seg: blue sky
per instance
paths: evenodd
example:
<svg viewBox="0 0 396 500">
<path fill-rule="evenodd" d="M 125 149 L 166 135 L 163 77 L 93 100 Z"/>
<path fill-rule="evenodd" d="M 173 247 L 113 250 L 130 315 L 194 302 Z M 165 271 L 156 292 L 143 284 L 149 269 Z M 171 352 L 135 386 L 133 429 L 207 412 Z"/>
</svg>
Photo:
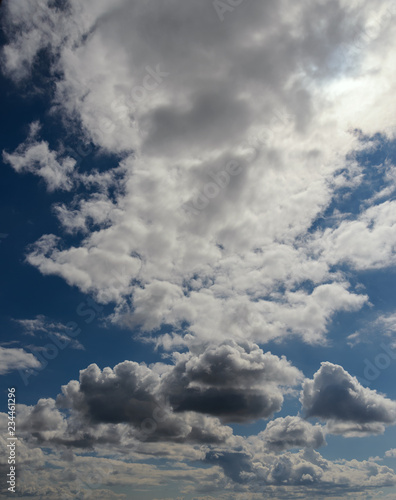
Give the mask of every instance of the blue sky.
<svg viewBox="0 0 396 500">
<path fill-rule="evenodd" d="M 193 500 L 333 498 L 392 499 L 396 492 L 396 279 L 396 170 L 394 37 L 394 8 L 389 0 L 381 0 L 374 11 L 369 2 L 307 2 L 300 6 L 287 2 L 141 2 L 118 0 L 111 5 L 95 0 L 43 1 L 7 0 L 2 3 L 0 95 L 4 119 L 0 123 L 1 254 L 0 375 L 2 382 L 1 420 L 6 430 L 8 386 L 17 391 L 17 498 L 175 499 Z M 0 472 L 5 479 L 8 465 L 1 462 Z M 4 487 L 4 498 L 14 495 Z"/>
</svg>

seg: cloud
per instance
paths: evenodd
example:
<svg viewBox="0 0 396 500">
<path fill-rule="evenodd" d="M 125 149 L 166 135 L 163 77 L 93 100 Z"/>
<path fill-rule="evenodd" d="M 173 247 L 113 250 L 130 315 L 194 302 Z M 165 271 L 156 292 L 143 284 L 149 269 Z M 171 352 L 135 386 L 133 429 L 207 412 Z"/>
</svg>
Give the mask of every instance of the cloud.
<svg viewBox="0 0 396 500">
<path fill-rule="evenodd" d="M 328 433 L 341 434 L 347 437 L 382 433 L 387 425 L 396 424 L 396 403 L 373 390 L 364 387 L 352 376 L 340 366 L 328 362 L 324 362 L 314 376 L 312 380 L 308 379 L 304 382 L 301 397 L 303 408 L 307 417 L 316 417 L 327 422 Z"/>
<path fill-rule="evenodd" d="M 385 457 L 392 457 L 390 458 L 396 457 L 396 449 L 391 449 L 385 452 Z"/>
<path fill-rule="evenodd" d="M 73 188 L 73 175 L 76 162 L 73 158 L 67 157 L 61 158 L 57 158 L 57 154 L 49 149 L 48 143 L 44 141 L 38 142 L 35 138 L 39 130 L 39 126 L 36 122 L 31 125 L 29 137 L 25 142 L 19 145 L 15 152 L 10 154 L 3 150 L 3 161 L 10 164 L 15 171 L 19 173 L 29 172 L 42 178 L 45 182 L 49 193 L 58 189 L 69 191 Z"/>
<path fill-rule="evenodd" d="M 311 236 L 311 227 L 331 203 L 337 189 L 350 181 L 339 173 L 357 163 L 344 156 L 350 149 L 362 147 L 357 137 L 347 132 L 353 122 L 369 135 L 389 128 L 394 93 L 375 82 L 393 81 L 392 51 L 393 25 L 385 16 L 389 3 L 384 0 L 377 6 L 382 25 L 360 51 L 356 48 L 356 33 L 375 23 L 369 4 L 362 0 L 354 6 L 329 2 L 317 7 L 312 1 L 290 9 L 275 2 L 249 2 L 220 22 L 211 3 L 187 6 L 175 0 L 154 10 L 142 3 L 120 1 L 111 5 L 77 2 L 61 7 L 42 1 L 36 15 L 25 0 L 5 9 L 10 42 L 3 48 L 3 67 L 16 81 L 29 75 L 44 48 L 57 75 L 50 103 L 53 113 L 70 124 L 70 131 L 115 156 L 123 153 L 123 160 L 112 170 L 82 174 L 67 168 L 71 161 L 62 152 L 50 151 L 45 142 L 30 139 L 8 158 L 18 170 L 27 168 L 44 177 L 50 189 L 75 187 L 81 190 L 73 201 L 54 206 L 64 230 L 84 235 L 70 247 L 54 235 L 44 235 L 30 250 L 27 261 L 46 275 L 56 274 L 102 302 L 116 304 L 111 320 L 131 328 L 139 327 L 147 337 L 166 323 L 174 327 L 175 338 L 157 337 L 158 345 L 188 342 L 182 338 L 185 332 L 204 343 L 216 332 L 217 343 L 229 337 L 260 343 L 293 334 L 310 343 L 323 343 L 332 317 L 339 310 L 358 311 L 369 299 L 353 290 L 334 266 L 349 258 L 341 240 L 349 233 L 359 251 L 351 257 L 358 266 L 385 266 L 392 254 L 391 242 L 377 248 L 374 234 L 366 257 L 356 237 L 374 221 L 377 233 L 392 241 L 392 206 L 371 207 L 354 222 L 341 219 L 321 238 Z M 226 174 L 229 161 L 239 166 L 237 175 Z M 184 207 L 199 202 L 204 205 L 193 214 Z M 377 56 L 378 71 L 372 72 L 372 57 Z M 179 36 L 168 37 L 169 29 Z"/>
<path fill-rule="evenodd" d="M 268 422 L 265 430 L 258 435 L 264 442 L 265 448 L 273 452 L 280 452 L 288 449 L 297 448 L 318 448 L 326 444 L 325 437 L 325 431 L 323 427 L 319 425 L 313 425 L 299 417 L 288 416 L 275 419 L 275 420 Z"/>
<path fill-rule="evenodd" d="M 186 435 L 190 437 L 202 435 L 203 440 L 206 431 L 199 431 L 199 425 L 218 421 L 210 418 L 203 419 L 199 414 L 219 418 L 224 422 L 243 422 L 269 417 L 281 409 L 283 398 L 282 392 L 302 380 L 302 374 L 285 359 L 264 352 L 256 345 L 228 343 L 218 346 L 209 346 L 203 354 L 175 354 L 175 365 L 155 365 L 151 368 L 127 360 L 112 369 L 108 368 L 101 371 L 95 364 L 80 372 L 80 382 L 72 381 L 62 388 L 63 394 L 58 396 L 57 402 L 60 408 L 70 408 L 77 412 L 84 420 L 93 424 L 104 423 L 127 423 L 135 427 L 144 437 L 145 425 L 153 425 L 153 415 L 162 414 L 160 422 L 155 423 L 155 432 L 151 438 L 159 439 L 167 437 L 176 440 Z M 205 439 L 214 439 L 209 432 Z M 198 428 L 194 430 L 195 420 Z"/>
<path fill-rule="evenodd" d="M 162 385 L 162 389 L 169 396 L 169 401 L 175 412 L 194 411 L 219 417 L 224 422 L 246 422 L 262 418 L 268 418 L 281 409 L 283 401 L 282 386 L 289 387 L 297 384 L 302 377 L 302 373 L 291 365 L 284 357 L 280 358 L 269 353 L 265 353 L 256 345 L 246 343 L 239 345 L 232 341 L 216 346 L 210 346 L 201 354 L 177 355 L 174 369 L 165 376 Z"/>
<path fill-rule="evenodd" d="M 327 230 L 321 235 L 319 245 L 323 248 L 326 261 L 333 264 L 342 263 L 347 263 L 357 270 L 378 269 L 385 268 L 394 264 L 395 260 L 393 249 L 396 242 L 395 207 L 395 202 L 388 200 L 380 204 L 373 206 L 364 211 L 355 220 L 344 221 L 336 228 Z"/>
<path fill-rule="evenodd" d="M 84 427 L 99 426 L 102 424 L 112 424 L 114 428 L 119 424 L 127 424 L 130 428 L 130 435 L 139 441 L 204 442 L 221 442 L 228 439 L 232 433 L 230 427 L 221 427 L 217 419 L 206 417 L 188 412 L 182 415 L 175 415 L 167 402 L 167 393 L 162 390 L 160 375 L 157 370 L 171 370 L 170 366 L 155 367 L 152 369 L 144 365 L 129 361 L 115 365 L 114 369 L 106 368 L 102 371 L 94 364 L 80 372 L 80 381 L 71 381 L 66 385 L 62 387 L 62 393 L 57 398 L 57 406 L 61 409 L 71 409 Z M 93 442 L 86 442 L 90 447 L 95 440 L 93 436 Z M 116 442 L 116 434 L 112 434 Z"/>
<path fill-rule="evenodd" d="M 20 348 L 6 348 L 0 346 L 0 375 L 3 375 L 12 371 L 18 370 L 22 370 L 32 368 L 39 368 L 41 365 L 39 361 L 35 358 L 33 354 L 27 353 L 24 349 Z"/>
<path fill-rule="evenodd" d="M 69 337 L 68 332 L 70 330 L 68 326 L 62 323 L 54 321 L 42 315 L 38 315 L 33 319 L 13 319 L 14 322 L 20 325 L 24 329 L 24 333 L 39 338 L 45 336 L 52 340 L 58 347 L 60 345 L 64 347 L 69 345 L 72 349 L 85 350 L 84 346 L 77 340 Z"/>
<path fill-rule="evenodd" d="M 395 420 L 394 402 L 364 387 L 340 367 L 326 362 L 313 379 L 305 381 L 302 402 L 307 416 L 327 422 L 325 428 L 292 416 L 274 420 L 257 438 L 244 439 L 223 423 L 268 419 L 281 409 L 286 394 L 301 381 L 302 373 L 289 363 L 258 346 L 294 336 L 309 344 L 325 344 L 332 319 L 339 311 L 359 311 L 371 298 L 352 285 L 355 271 L 384 268 L 394 263 L 394 201 L 382 199 L 391 192 L 393 172 L 389 164 L 364 204 L 351 216 L 347 207 L 328 215 L 344 187 L 354 193 L 363 181 L 363 171 L 352 151 L 365 149 L 357 134 L 347 131 L 360 128 L 368 138 L 380 132 L 394 139 L 389 127 L 395 121 L 395 24 L 387 14 L 391 1 L 379 0 L 374 11 L 367 0 L 289 3 L 257 0 L 242 3 L 219 20 L 212 2 L 161 2 L 77 0 L 60 2 L 18 0 L 4 4 L 4 31 L 8 37 L 1 54 L 2 70 L 19 85 L 36 76 L 41 62 L 48 67 L 49 81 L 42 81 L 51 116 L 67 127 L 67 136 L 90 142 L 113 161 L 99 173 L 90 159 L 82 173 L 62 145 L 55 149 L 38 136 L 38 124 L 32 124 L 31 134 L 16 150 L 2 155 L 15 171 L 32 173 L 44 181 L 49 191 L 68 190 L 70 201 L 58 198 L 53 208 L 63 231 L 73 234 L 73 240 L 46 233 L 28 248 L 27 261 L 45 275 L 56 275 L 114 309 L 108 320 L 133 330 L 143 340 L 173 354 L 173 364 L 144 365 L 127 360 L 110 369 L 91 365 L 64 386 L 57 400 L 42 399 L 33 407 L 20 406 L 22 439 L 32 447 L 48 447 L 55 455 L 45 454 L 51 466 L 38 474 L 34 464 L 21 473 L 22 494 L 52 497 L 118 498 L 114 486 L 164 485 L 165 480 L 182 485 L 181 496 L 251 498 L 327 497 L 331 493 L 356 499 L 356 494 L 396 484 L 394 472 L 371 461 L 330 462 L 311 449 L 324 443 L 324 432 L 358 435 L 378 433 Z M 131 461 L 113 460 L 117 473 L 104 472 L 103 489 L 82 493 L 76 469 L 86 474 L 95 461 L 105 470 L 112 456 Z M 138 463 L 144 457 L 200 461 L 205 468 L 160 466 Z M 38 318 L 22 321 L 36 335 L 48 327 Z M 237 167 L 232 175 L 227 168 L 230 163 Z M 94 456 L 76 456 L 89 450 Z M 326 230 L 318 223 L 324 217 Z"/>
<path fill-rule="evenodd" d="M 396 314 L 391 312 L 386 314 L 381 313 L 372 321 L 367 323 L 357 331 L 347 337 L 348 344 L 351 348 L 360 343 L 370 343 L 377 342 L 378 338 L 381 337 L 385 339 L 393 339 L 396 332 Z M 393 343 L 390 347 L 394 347 Z"/>
</svg>

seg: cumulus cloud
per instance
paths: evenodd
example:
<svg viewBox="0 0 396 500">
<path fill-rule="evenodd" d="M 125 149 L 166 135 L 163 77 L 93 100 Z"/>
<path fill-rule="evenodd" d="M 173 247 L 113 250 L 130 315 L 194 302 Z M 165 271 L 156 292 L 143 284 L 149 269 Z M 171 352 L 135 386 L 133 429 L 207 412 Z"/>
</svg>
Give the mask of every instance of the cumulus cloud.
<svg viewBox="0 0 396 500">
<path fill-rule="evenodd" d="M 262 418 L 268 418 L 281 409 L 283 401 L 282 386 L 289 387 L 297 384 L 302 377 L 302 373 L 290 364 L 284 357 L 280 358 L 269 353 L 264 353 L 257 345 L 245 343 L 239 346 L 233 342 L 228 342 L 217 346 L 209 346 L 204 353 L 196 355 L 177 355 L 175 367 L 170 373 L 165 375 L 162 388 L 169 396 L 169 401 L 176 412 L 191 411 L 210 414 L 218 417 L 225 422 L 246 422 Z"/>
<path fill-rule="evenodd" d="M 352 167 L 344 154 L 360 144 L 357 138 L 347 132 L 354 120 L 368 135 L 388 128 L 394 92 L 374 83 L 393 77 L 390 46 L 394 28 L 387 15 L 389 2 L 381 0 L 374 19 L 368 2 L 361 0 L 356 5 L 328 2 L 319 7 L 310 2 L 291 9 L 282 2 L 253 2 L 238 7 L 220 23 L 212 3 L 187 5 L 176 0 L 152 9 L 145 3 L 119 1 L 108 5 L 76 0 L 61 6 L 42 1 L 35 16 L 26 0 L 5 8 L 7 24 L 19 29 L 9 30 L 10 41 L 3 50 L 3 68 L 16 81 L 29 74 L 36 59 L 44 48 L 57 75 L 51 109 L 98 147 L 116 155 L 122 153 L 123 188 L 113 197 L 105 190 L 118 182 L 109 170 L 99 180 L 98 173 L 76 174 L 71 167 L 73 160 L 49 150 L 45 141 L 23 143 L 15 153 L 5 155 L 16 169 L 33 171 L 44 177 L 50 190 L 98 182 L 102 190 L 54 207 L 65 231 L 84 233 L 84 238 L 68 247 L 53 235 L 46 235 L 32 247 L 27 259 L 44 274 L 56 274 L 103 302 L 117 305 L 111 320 L 132 327 L 139 327 L 148 335 L 165 323 L 174 326 L 175 338 L 157 337 L 158 345 L 184 343 L 177 330 L 181 328 L 204 342 L 216 333 L 218 342 L 228 337 L 263 342 L 294 333 L 310 343 L 324 342 L 329 323 L 337 310 L 357 311 L 369 298 L 353 290 L 333 265 L 349 259 L 342 238 L 353 238 L 355 267 L 386 266 L 392 260 L 392 206 L 371 207 L 356 222 L 342 221 L 318 242 L 308 243 L 311 226 L 330 204 L 335 190 L 350 181 L 339 172 Z M 377 24 L 382 24 L 362 50 L 357 50 L 356 33 Z M 377 228 L 370 247 L 359 245 L 359 234 L 373 222 Z M 372 71 L 374 53 L 378 59 L 378 71 Z M 364 94 L 367 110 L 360 107 Z M 386 232 L 385 246 L 378 242 Z M 169 29 L 179 34 L 169 38 Z"/>
<path fill-rule="evenodd" d="M 160 376 L 156 369 L 171 369 L 171 367 L 156 367 L 152 369 L 142 364 L 126 361 L 115 366 L 114 370 L 106 368 L 102 371 L 95 365 L 90 365 L 87 369 L 80 371 L 80 382 L 72 381 L 62 388 L 62 393 L 57 398 L 57 406 L 61 409 L 71 409 L 83 427 L 95 426 L 100 429 L 101 424 L 111 424 L 115 430 L 118 424 L 128 424 L 130 438 L 140 441 L 203 442 L 221 442 L 227 440 L 232 434 L 230 427 L 222 427 L 217 419 L 194 414 L 190 412 L 180 415 L 175 415 L 167 402 L 167 394 L 163 392 Z M 113 433 L 113 439 L 117 441 L 116 436 L 120 437 L 127 427 L 120 425 L 117 432 Z M 92 434 L 92 442 L 87 441 L 86 446 L 91 446 L 96 440 Z"/>
<path fill-rule="evenodd" d="M 332 463 L 311 449 L 323 445 L 325 431 L 349 436 L 380 432 L 395 420 L 394 402 L 362 386 L 342 368 L 325 362 L 312 380 L 305 380 L 302 401 L 306 416 L 326 421 L 326 429 L 292 416 L 269 423 L 255 443 L 234 435 L 226 423 L 268 419 L 281 409 L 285 393 L 300 382 L 303 375 L 285 359 L 264 351 L 258 345 L 295 336 L 311 344 L 324 344 L 332 318 L 338 311 L 358 311 L 371 299 L 357 288 L 343 266 L 352 271 L 385 268 L 394 263 L 394 201 L 384 200 L 393 179 L 390 167 L 382 177 L 382 185 L 355 215 L 327 211 L 344 187 L 353 190 L 362 183 L 363 171 L 349 151 L 364 148 L 357 134 L 348 131 L 359 126 L 367 137 L 380 132 L 390 138 L 396 100 L 394 53 L 396 37 L 388 0 L 379 0 L 374 11 L 369 0 L 306 2 L 252 0 L 226 10 L 222 22 L 212 2 L 72 0 L 65 2 L 19 0 L 4 2 L 4 31 L 8 39 L 1 52 L 2 71 L 19 84 L 36 73 L 37 61 L 49 66 L 48 106 L 53 117 L 66 125 L 70 134 L 91 142 L 118 164 L 100 173 L 92 166 L 79 173 L 75 159 L 38 137 L 38 125 L 33 123 L 29 137 L 14 151 L 2 155 L 15 171 L 32 173 L 44 181 L 49 191 L 77 189 L 75 198 L 53 205 L 62 229 L 74 236 L 71 243 L 54 234 L 45 234 L 29 247 L 27 261 L 45 275 L 56 275 L 102 303 L 115 305 L 109 320 L 137 331 L 140 337 L 166 350 L 184 349 L 184 354 L 173 354 L 173 364 L 147 366 L 128 361 L 103 370 L 94 364 L 81 371 L 79 379 L 68 382 L 56 400 L 42 399 L 33 407 L 20 407 L 21 431 L 30 447 L 41 445 L 66 454 L 61 458 L 49 457 L 54 467 L 45 471 L 47 490 L 38 484 L 33 466 L 21 475 L 22 494 L 52 497 L 118 498 L 113 485 L 163 484 L 165 475 L 186 488 L 179 495 L 261 498 L 264 492 L 274 498 L 326 497 L 331 483 L 342 496 L 395 484 L 394 472 L 371 461 Z M 70 463 L 73 451 L 88 449 L 96 454 L 201 459 L 207 468 L 164 470 L 143 463 L 114 464 L 119 474 L 104 474 L 107 489 L 82 494 Z M 88 471 L 93 457 L 74 457 L 82 471 Z M 26 324 L 36 335 L 43 326 L 38 317 Z M 57 466 L 66 471 L 69 484 L 59 477 Z M 326 229 L 318 228 L 318 221 L 326 214 Z"/>
<path fill-rule="evenodd" d="M 312 380 L 308 379 L 304 382 L 301 397 L 303 408 L 307 417 L 316 417 L 327 422 L 327 428 L 329 433 L 340 434 L 349 437 L 362 435 L 383 433 L 385 425 L 396 424 L 396 402 L 389 399 L 375 391 L 364 387 L 352 376 L 340 366 L 328 362 L 324 362 L 314 376 Z"/>
<path fill-rule="evenodd" d="M 245 422 L 269 417 L 281 409 L 284 392 L 302 380 L 302 373 L 291 365 L 287 360 L 262 351 L 257 345 L 240 345 L 231 342 L 218 346 L 210 346 L 201 354 L 175 354 L 175 364 L 147 366 L 128 361 L 119 364 L 112 369 L 100 370 L 97 365 L 91 365 L 80 373 L 80 380 L 68 382 L 57 399 L 58 408 L 71 408 L 86 422 L 94 424 L 107 423 L 115 424 L 126 423 L 137 429 L 136 435 L 145 439 L 146 427 L 154 424 L 153 417 L 160 415 L 159 421 L 155 423 L 155 432 L 149 439 L 193 439 L 217 440 L 216 435 L 227 437 L 228 427 L 221 432 L 216 423 L 211 434 L 208 425 L 218 422 L 217 417 L 223 422 Z"/>
<path fill-rule="evenodd" d="M 304 450 L 297 453 L 286 452 L 280 455 L 275 455 L 268 452 L 252 453 L 247 447 L 244 452 L 220 452 L 207 454 L 206 460 L 210 463 L 220 465 L 223 469 L 225 474 L 242 488 L 247 484 L 250 492 L 263 492 L 263 487 L 268 494 L 286 498 L 312 497 L 319 498 L 328 498 L 328 488 L 330 483 L 336 488 L 339 493 L 351 498 L 356 497 L 356 492 L 394 485 L 396 480 L 393 470 L 385 466 L 381 466 L 372 461 L 365 461 L 359 462 L 355 460 L 349 461 L 344 460 L 338 463 L 327 460 L 314 450 Z"/>
<path fill-rule="evenodd" d="M 333 264 L 345 262 L 358 270 L 377 269 L 395 264 L 395 258 L 393 249 L 396 241 L 396 229 L 395 209 L 396 205 L 394 201 L 386 201 L 378 205 L 372 206 L 359 215 L 356 220 L 342 222 L 337 228 L 326 230 L 320 238 L 320 244 L 324 251 L 324 257 L 328 262 Z"/>
<path fill-rule="evenodd" d="M 265 447 L 272 452 L 280 452 L 288 449 L 297 448 L 318 448 L 326 444 L 325 437 L 325 432 L 323 427 L 319 425 L 313 425 L 299 417 L 290 416 L 278 418 L 268 423 L 265 430 L 259 434 L 264 443 Z"/>
<path fill-rule="evenodd" d="M 33 354 L 27 352 L 21 348 L 8 348 L 0 346 L 0 375 L 3 375 L 12 371 L 19 370 L 34 368 L 38 368 L 42 365 Z"/>
</svg>

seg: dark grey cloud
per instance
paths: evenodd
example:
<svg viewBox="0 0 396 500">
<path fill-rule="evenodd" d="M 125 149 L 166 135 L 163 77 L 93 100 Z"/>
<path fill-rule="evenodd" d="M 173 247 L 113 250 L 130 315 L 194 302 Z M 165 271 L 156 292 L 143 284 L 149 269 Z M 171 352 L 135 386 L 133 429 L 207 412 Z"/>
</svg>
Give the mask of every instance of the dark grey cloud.
<svg viewBox="0 0 396 500">
<path fill-rule="evenodd" d="M 245 422 L 269 417 L 281 409 L 283 401 L 282 386 L 293 386 L 298 382 L 302 374 L 284 358 L 279 358 L 269 353 L 264 353 L 257 345 L 248 343 L 240 344 L 230 341 L 217 346 L 209 346 L 202 354 L 181 356 L 172 371 L 164 377 L 162 388 L 169 396 L 169 401 L 175 412 L 194 411 L 219 417 L 223 422 Z"/>
<path fill-rule="evenodd" d="M 206 454 L 205 460 L 208 464 L 221 466 L 227 476 L 237 483 L 246 483 L 247 479 L 246 477 L 242 477 L 241 472 L 252 472 L 251 457 L 243 452 L 219 452 L 211 451 Z"/>
<path fill-rule="evenodd" d="M 306 417 L 316 417 L 329 422 L 329 430 L 348 435 L 363 433 L 377 433 L 384 430 L 384 424 L 396 424 L 396 402 L 385 397 L 376 391 L 363 387 L 356 378 L 352 376 L 340 366 L 328 362 L 324 362 L 311 380 L 306 380 L 303 385 L 303 390 L 301 394 L 301 400 Z"/>
<path fill-rule="evenodd" d="M 59 409 L 70 409 L 76 417 L 77 421 L 87 428 L 109 424 L 110 428 L 119 424 L 127 424 L 130 428 L 130 435 L 139 441 L 155 442 L 159 441 L 220 443 L 227 439 L 232 431 L 228 428 L 219 429 L 220 423 L 215 419 L 206 419 L 199 415 L 188 414 L 184 415 L 174 415 L 171 408 L 161 393 L 160 376 L 153 370 L 143 364 L 126 361 L 115 366 L 114 369 L 106 368 L 102 371 L 95 363 L 80 372 L 80 381 L 71 381 L 62 388 L 62 393 L 57 398 L 56 402 Z M 94 434 L 82 436 L 82 446 L 85 441 L 90 446 L 101 441 L 106 442 L 111 438 L 118 442 L 121 436 L 113 429 L 113 433 L 100 434 L 100 440 Z"/>
</svg>

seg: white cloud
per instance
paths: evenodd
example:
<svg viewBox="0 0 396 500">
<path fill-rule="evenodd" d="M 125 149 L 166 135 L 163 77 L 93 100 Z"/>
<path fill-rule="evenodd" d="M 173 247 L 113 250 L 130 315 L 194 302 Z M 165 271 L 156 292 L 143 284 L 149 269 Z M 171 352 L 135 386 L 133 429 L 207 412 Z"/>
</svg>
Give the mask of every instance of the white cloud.
<svg viewBox="0 0 396 500">
<path fill-rule="evenodd" d="M 79 381 L 69 381 L 56 401 L 43 399 L 34 407 L 21 407 L 21 431 L 29 445 L 74 450 L 89 449 L 112 456 L 204 460 L 207 469 L 162 470 L 147 464 L 117 463 L 118 477 L 105 473 L 106 488 L 95 493 L 95 498 L 117 498 L 109 491 L 115 483 L 137 486 L 167 480 L 184 483 L 180 495 L 215 495 L 220 498 L 262 498 L 263 486 L 272 498 L 325 497 L 332 483 L 343 498 L 395 484 L 394 472 L 371 461 L 330 462 L 309 448 L 323 445 L 325 431 L 355 436 L 378 432 L 396 420 L 394 402 L 364 387 L 339 366 L 326 363 L 304 386 L 302 401 L 306 412 L 327 422 L 325 429 L 294 416 L 272 421 L 256 440 L 236 437 L 225 423 L 271 417 L 282 405 L 284 393 L 301 380 L 301 373 L 283 358 L 276 357 L 255 345 L 294 335 L 309 343 L 326 343 L 326 332 L 337 311 L 357 311 L 369 302 L 369 297 L 350 285 L 339 264 L 348 263 L 351 271 L 384 268 L 394 263 L 394 202 L 384 199 L 391 191 L 375 192 L 356 217 L 336 210 L 326 221 L 328 229 L 311 232 L 344 186 L 352 191 L 365 181 L 358 162 L 345 156 L 351 150 L 364 148 L 358 134 L 347 131 L 359 128 L 368 136 L 382 131 L 390 139 L 395 105 L 395 24 L 385 15 L 392 2 L 380 0 L 374 10 L 370 1 L 243 2 L 220 23 L 212 3 L 172 0 L 160 3 L 132 1 L 72 0 L 62 8 L 41 0 L 36 14 L 29 0 L 18 0 L 4 4 L 9 42 L 2 51 L 3 70 L 18 83 L 31 75 L 37 55 L 46 49 L 55 87 L 50 97 L 51 112 L 68 124 L 70 131 L 122 160 L 114 170 L 78 172 L 74 161 L 36 137 L 37 125 L 33 125 L 31 136 L 13 153 L 3 155 L 16 171 L 33 173 L 44 179 L 49 189 L 80 190 L 70 203 L 57 203 L 54 208 L 63 230 L 77 236 L 70 247 L 57 235 L 45 234 L 28 250 L 27 261 L 46 275 L 57 275 L 102 303 L 114 303 L 111 320 L 135 330 L 144 338 L 172 352 L 181 347 L 189 352 L 173 356 L 174 364 L 146 366 L 128 361 L 102 370 L 95 364 L 81 371 Z M 58 498 L 67 493 L 76 498 L 75 468 L 52 457 L 67 473 L 68 485 L 55 469 L 45 470 L 48 488 L 44 493 L 33 467 L 22 474 L 23 493 Z M 92 457 L 77 457 L 81 471 L 89 469 Z M 388 164 L 383 182 L 392 188 L 393 170 Z M 369 26 L 371 34 L 362 47 L 359 34 Z M 37 317 L 29 327 L 36 332 L 43 327 Z M 158 334 L 163 325 L 168 325 L 170 333 Z M 237 168 L 232 175 L 227 169 L 231 161 Z M 306 447 L 294 454 L 286 450 Z M 344 407 L 333 401 L 341 396 Z"/>
<path fill-rule="evenodd" d="M 18 370 L 22 370 L 32 368 L 38 368 L 42 365 L 40 363 L 34 355 L 25 351 L 21 348 L 6 348 L 0 346 L 0 375 L 3 375 L 12 371 Z"/>
<path fill-rule="evenodd" d="M 23 173 L 27 172 L 32 173 L 44 179 L 49 192 L 58 189 L 69 191 L 73 188 L 73 181 L 72 177 L 76 161 L 71 157 L 57 158 L 57 154 L 49 149 L 48 143 L 44 141 L 39 142 L 35 139 L 39 128 L 36 122 L 31 125 L 30 135 L 26 141 L 19 145 L 15 152 L 10 154 L 3 150 L 3 161 L 10 164 L 16 172 Z"/>
<path fill-rule="evenodd" d="M 332 264 L 346 262 L 358 270 L 377 269 L 391 266 L 395 263 L 394 246 L 396 242 L 396 220 L 395 216 L 396 202 L 392 201 L 386 201 L 378 205 L 373 206 L 364 211 L 355 221 L 344 221 L 335 229 L 326 230 L 320 237 L 318 244 L 323 250 L 325 260 Z"/>
<path fill-rule="evenodd" d="M 78 340 L 71 338 L 68 334 L 69 329 L 68 326 L 56 321 L 53 321 L 43 315 L 38 315 L 33 319 L 14 319 L 13 321 L 23 327 L 25 334 L 33 336 L 37 338 L 48 337 L 58 346 L 59 346 L 58 340 L 63 347 L 67 345 L 73 349 L 82 350 L 86 349 Z"/>
<path fill-rule="evenodd" d="M 368 133 L 389 129 L 389 122 L 381 122 L 395 97 L 389 88 L 387 106 L 378 103 L 394 66 L 387 64 L 393 24 L 381 17 L 381 26 L 362 52 L 356 51 L 356 31 L 376 22 L 366 1 L 354 6 L 326 3 L 320 8 L 309 4 L 292 9 L 282 4 L 252 2 L 219 23 L 212 5 L 188 6 L 175 1 L 153 13 L 146 4 L 119 2 L 112 6 L 75 1 L 64 11 L 43 8 L 31 24 L 30 7 L 21 0 L 19 8 L 8 7 L 9 22 L 24 26 L 24 34 L 6 46 L 4 64 L 11 75 L 21 75 L 35 58 L 32 52 L 17 60 L 10 55 L 17 45 L 23 53 L 28 50 L 28 40 L 38 38 L 36 25 L 48 15 L 60 30 L 56 40 L 46 32 L 33 47 L 49 47 L 60 71 L 53 103 L 55 110 L 68 119 L 79 120 L 85 136 L 112 153 L 124 152 L 127 156 L 122 164 L 124 188 L 111 200 L 105 190 L 68 205 L 57 205 L 56 212 L 66 231 L 82 231 L 86 237 L 74 247 L 59 250 L 56 238 L 40 240 L 27 259 L 45 274 L 56 274 L 103 302 L 115 301 L 117 308 L 112 320 L 151 331 L 166 321 L 176 327 L 187 323 L 192 336 L 205 340 L 216 332 L 220 339 L 230 335 L 262 342 L 293 332 L 309 342 L 322 342 L 334 312 L 357 309 L 368 299 L 351 291 L 340 275 L 329 267 L 351 255 L 340 243 L 341 234 L 357 250 L 352 258 L 357 267 L 387 265 L 392 254 L 392 206 L 370 207 L 357 222 L 342 222 L 321 240 L 319 260 L 312 253 L 314 247 L 306 242 L 309 227 L 330 203 L 337 178 L 337 187 L 349 181 L 338 173 L 347 163 L 343 154 L 359 144 L 357 137 L 347 133 L 353 120 Z M 218 188 L 212 182 L 231 160 L 240 163 L 241 170 Z M 65 165 L 46 150 L 64 177 L 55 180 L 45 173 L 49 186 L 67 187 L 71 177 Z M 189 216 L 182 207 L 207 191 L 209 196 L 197 216 Z M 364 112 L 358 112 L 353 105 L 357 91 L 366 93 Z M 375 234 L 367 234 L 370 245 L 363 247 L 358 238 L 374 220 Z M 184 43 L 167 35 L 169 24 L 177 26 Z M 23 156 L 10 156 L 19 169 L 30 150 L 23 146 Z M 244 316 L 239 326 L 235 321 L 235 302 Z M 109 186 L 117 180 L 109 173 L 99 181 Z M 375 16 L 384 15 L 389 3 L 382 1 Z M 149 313 L 146 303 L 154 302 L 158 292 L 162 298 Z M 312 293 L 296 291 L 302 283 L 309 283 Z M 382 64 L 373 72 L 373 53 Z M 188 294 L 188 287 L 198 284 L 198 289 Z M 78 173 L 73 182 L 84 182 Z"/>
</svg>

